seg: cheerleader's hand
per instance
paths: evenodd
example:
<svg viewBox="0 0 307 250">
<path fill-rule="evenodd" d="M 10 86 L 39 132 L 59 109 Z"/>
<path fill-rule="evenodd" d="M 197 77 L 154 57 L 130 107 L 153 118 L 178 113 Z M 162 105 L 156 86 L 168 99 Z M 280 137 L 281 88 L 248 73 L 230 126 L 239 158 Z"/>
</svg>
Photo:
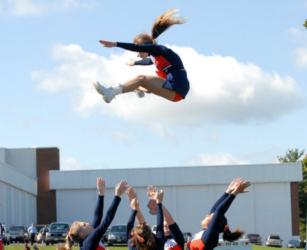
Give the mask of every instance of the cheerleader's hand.
<svg viewBox="0 0 307 250">
<path fill-rule="evenodd" d="M 117 43 L 115 42 L 103 40 L 99 40 L 100 44 L 101 44 L 105 47 L 109 48 L 116 47 Z"/>
</svg>

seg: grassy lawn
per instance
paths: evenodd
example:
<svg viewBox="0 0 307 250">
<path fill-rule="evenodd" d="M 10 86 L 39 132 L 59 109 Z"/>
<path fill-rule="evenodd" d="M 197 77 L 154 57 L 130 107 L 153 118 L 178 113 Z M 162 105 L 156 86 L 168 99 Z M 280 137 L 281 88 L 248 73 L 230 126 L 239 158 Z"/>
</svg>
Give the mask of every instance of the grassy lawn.
<svg viewBox="0 0 307 250">
<path fill-rule="evenodd" d="M 286 250 L 292 250 L 294 249 L 284 248 L 275 248 L 271 247 L 259 246 L 253 245 L 252 248 L 252 250 L 281 250 L 279 249 Z M 24 245 L 22 244 L 12 244 L 8 246 L 5 246 L 5 250 L 22 250 L 24 249 Z M 42 250 L 55 250 L 56 246 L 57 245 L 42 246 L 44 245 L 38 245 L 39 249 Z M 127 247 L 125 246 L 110 246 L 112 247 L 107 247 L 108 249 L 113 250 L 127 250 Z M 74 247 L 73 250 L 79 250 L 79 247 Z M 32 250 L 32 247 L 31 248 Z"/>
<path fill-rule="evenodd" d="M 5 250 L 24 250 L 24 245 L 22 244 L 10 244 L 12 245 L 5 246 L 4 249 Z M 38 244 L 38 246 L 39 250 L 55 250 L 56 246 L 57 245 L 51 245 L 47 246 Z M 112 247 L 107 247 L 108 249 L 113 250 L 126 250 L 128 249 L 127 246 L 110 246 Z M 73 247 L 73 250 L 78 250 L 81 248 L 77 247 Z M 34 249 L 29 245 L 31 249 L 32 250 Z"/>
</svg>

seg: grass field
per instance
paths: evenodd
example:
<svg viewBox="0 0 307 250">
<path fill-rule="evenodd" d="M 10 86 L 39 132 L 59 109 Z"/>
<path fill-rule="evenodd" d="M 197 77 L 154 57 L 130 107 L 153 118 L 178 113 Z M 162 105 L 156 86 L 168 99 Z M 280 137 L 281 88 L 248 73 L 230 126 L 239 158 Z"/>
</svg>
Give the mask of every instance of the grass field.
<svg viewBox="0 0 307 250">
<path fill-rule="evenodd" d="M 252 250 L 288 250 L 292 250 L 294 249 L 286 248 L 275 248 L 271 247 L 259 246 L 253 245 L 252 248 Z M 13 245 L 5 246 L 5 250 L 22 250 L 24 249 L 24 245 L 22 244 L 11 244 Z M 39 250 L 55 250 L 56 246 L 57 245 L 53 245 L 47 246 L 39 245 L 38 244 Z M 108 247 L 108 249 L 113 250 L 125 250 L 129 249 L 125 246 L 111 246 L 113 247 Z M 79 247 L 74 247 L 73 250 L 79 250 Z"/>
<path fill-rule="evenodd" d="M 4 249 L 5 250 L 24 250 L 24 245 L 22 244 L 10 244 L 12 245 L 5 246 Z M 39 250 L 54 250 L 56 249 L 56 245 L 51 245 L 47 246 L 43 245 L 38 245 Z M 125 250 L 129 249 L 125 246 L 113 246 L 111 247 L 107 247 L 108 249 L 113 250 Z M 81 248 L 77 247 L 73 247 L 73 250 L 78 250 Z M 29 245 L 31 250 L 33 250 L 33 248 Z"/>
</svg>

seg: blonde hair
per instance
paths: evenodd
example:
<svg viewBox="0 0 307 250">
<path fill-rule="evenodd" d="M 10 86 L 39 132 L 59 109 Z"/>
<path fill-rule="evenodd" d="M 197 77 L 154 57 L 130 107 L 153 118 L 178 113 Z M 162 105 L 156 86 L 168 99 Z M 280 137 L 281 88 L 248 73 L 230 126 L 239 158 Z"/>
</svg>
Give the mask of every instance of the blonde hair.
<svg viewBox="0 0 307 250">
<path fill-rule="evenodd" d="M 136 247 L 137 250 L 153 250 L 155 247 L 155 239 L 150 227 L 144 223 L 140 224 L 138 224 L 138 225 L 134 227 L 131 233 L 131 241 L 132 245 Z"/>
<path fill-rule="evenodd" d="M 151 43 L 155 44 L 156 43 L 155 39 L 171 26 L 175 24 L 181 24 L 185 23 L 185 19 L 175 16 L 175 15 L 178 11 L 179 10 L 173 8 L 163 13 L 163 14 L 156 18 L 152 28 L 151 35 L 150 35 L 146 33 L 142 33 L 136 36 L 133 41 L 137 44 Z"/>
<path fill-rule="evenodd" d="M 65 243 L 59 244 L 57 245 L 56 250 L 71 250 L 73 245 L 73 241 L 72 240 L 69 236 L 68 234 L 66 237 Z"/>
<path fill-rule="evenodd" d="M 80 238 L 79 239 L 79 234 L 81 226 L 80 225 L 80 221 L 77 221 L 73 222 L 67 234 L 66 239 L 64 244 L 58 244 L 56 248 L 58 250 L 71 250 L 74 242 L 73 238 L 74 239 L 78 241 Z"/>
<path fill-rule="evenodd" d="M 186 21 L 183 18 L 177 17 L 175 15 L 178 11 L 178 10 L 173 8 L 163 13 L 163 14 L 156 18 L 152 28 L 152 38 L 155 39 L 160 35 L 167 29 L 171 26 L 175 24 L 182 24 Z"/>
</svg>

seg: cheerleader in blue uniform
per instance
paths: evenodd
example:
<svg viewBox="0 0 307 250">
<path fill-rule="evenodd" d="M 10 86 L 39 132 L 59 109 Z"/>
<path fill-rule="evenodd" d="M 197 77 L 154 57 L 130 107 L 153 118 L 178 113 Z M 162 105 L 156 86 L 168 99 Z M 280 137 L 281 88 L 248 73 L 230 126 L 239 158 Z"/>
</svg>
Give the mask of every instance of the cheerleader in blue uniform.
<svg viewBox="0 0 307 250">
<path fill-rule="evenodd" d="M 104 250 L 106 249 L 101 239 L 111 223 L 116 213 L 118 207 L 121 200 L 120 196 L 125 192 L 128 186 L 127 182 L 123 181 L 119 182 L 115 188 L 115 194 L 112 202 L 110 206 L 104 219 L 102 221 L 103 213 L 104 200 L 105 186 L 105 181 L 101 178 L 97 178 L 97 185 L 98 197 L 96 207 L 94 213 L 94 218 L 92 224 L 85 222 L 77 221 L 73 222 L 70 228 L 67 236 L 65 245 L 58 246 L 58 250 L 71 250 L 74 242 L 79 243 L 80 247 L 80 250 Z"/>
<path fill-rule="evenodd" d="M 203 230 L 198 233 L 194 235 L 191 241 L 187 243 L 188 250 L 213 250 L 218 244 L 219 234 L 223 232 L 223 239 L 227 241 L 234 241 L 241 237 L 241 235 L 244 233 L 239 229 L 233 232 L 230 231 L 225 214 L 228 209 L 235 198 L 238 194 L 246 192 L 246 188 L 251 185 L 249 181 L 238 178 L 231 182 L 226 191 L 216 202 L 212 208 L 209 214 L 202 220 L 201 225 Z"/>
<path fill-rule="evenodd" d="M 157 229 L 155 235 L 152 233 L 151 228 L 147 225 L 143 215 L 140 209 L 138 200 L 136 194 L 135 190 L 131 187 L 129 187 L 127 192 L 129 200 L 130 200 L 131 214 L 128 221 L 127 226 L 128 250 L 164 250 L 164 244 L 165 242 L 163 224 L 163 217 L 162 202 L 164 194 L 162 190 L 158 191 L 158 189 L 153 196 L 153 197 L 157 204 Z M 134 223 L 136 218 L 138 219 L 138 223 L 135 227 Z"/>
<path fill-rule="evenodd" d="M 102 96 L 105 102 L 110 103 L 116 95 L 139 90 L 155 94 L 173 102 L 177 102 L 183 100 L 186 96 L 190 88 L 186 70 L 178 54 L 166 46 L 158 45 L 156 40 L 158 36 L 171 26 L 175 24 L 180 24 L 184 23 L 184 19 L 174 16 L 177 10 L 173 9 L 167 11 L 157 18 L 153 26 L 151 34 L 143 33 L 140 34 L 135 37 L 133 43 L 111 42 L 113 41 L 100 40 L 100 43 L 106 48 L 117 47 L 132 51 L 138 52 L 138 56 L 142 59 L 132 63 L 129 65 L 148 65 L 155 64 L 157 76 L 140 75 L 131 80 L 117 86 L 108 88 L 98 82 L 94 83 L 95 88 Z"/>
<path fill-rule="evenodd" d="M 164 250 L 184 250 L 185 241 L 181 230 L 176 222 L 168 210 L 164 205 L 162 208 L 163 209 L 164 221 L 164 231 L 165 239 Z M 155 201 L 153 197 L 157 189 L 155 186 L 148 186 L 147 189 L 147 193 L 149 200 L 147 207 L 148 206 L 150 214 L 156 214 L 157 212 L 157 206 Z"/>
</svg>

